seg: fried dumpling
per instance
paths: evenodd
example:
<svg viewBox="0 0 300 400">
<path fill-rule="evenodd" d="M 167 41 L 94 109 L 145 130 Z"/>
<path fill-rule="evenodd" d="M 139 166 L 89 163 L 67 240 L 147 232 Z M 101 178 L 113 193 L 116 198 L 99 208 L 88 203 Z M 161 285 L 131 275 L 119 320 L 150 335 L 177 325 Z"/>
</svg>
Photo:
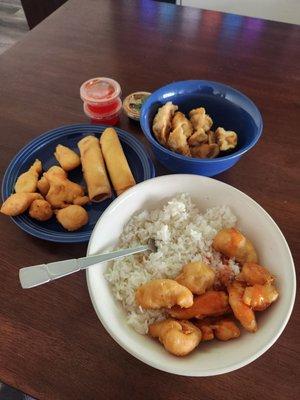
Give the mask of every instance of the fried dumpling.
<svg viewBox="0 0 300 400">
<path fill-rule="evenodd" d="M 198 130 L 194 133 L 188 138 L 188 142 L 189 146 L 193 147 L 194 146 L 198 146 L 202 144 L 202 143 L 206 143 L 208 139 L 208 137 L 207 135 L 201 127 L 199 130 Z"/>
<path fill-rule="evenodd" d="M 209 115 L 206 114 L 205 108 L 201 107 L 199 107 L 199 108 L 191 110 L 189 113 L 190 119 L 191 122 L 195 131 L 203 130 L 205 132 L 209 131 L 209 130 L 213 124 L 213 122 Z"/>
<path fill-rule="evenodd" d="M 171 124 L 172 118 L 175 112 L 178 108 L 178 106 L 172 104 L 172 102 L 167 102 L 167 103 L 160 108 L 159 108 L 157 113 L 154 118 L 153 125 L 153 131 L 155 135 L 155 136 L 159 142 L 160 143 L 165 146 L 167 143 L 170 131 L 171 131 Z"/>
<path fill-rule="evenodd" d="M 182 132 L 187 138 L 191 136 L 193 132 L 193 128 L 192 124 L 185 116 L 182 112 L 177 111 L 174 116 L 171 123 L 172 131 L 173 131 L 180 128 L 182 131 Z"/>
<path fill-rule="evenodd" d="M 226 131 L 224 128 L 220 127 L 216 129 L 216 139 L 221 151 L 227 151 L 227 150 L 235 148 L 237 144 L 237 134 L 233 131 Z"/>
<path fill-rule="evenodd" d="M 186 135 L 183 132 L 183 130 L 181 126 L 180 126 L 170 133 L 167 144 L 170 149 L 174 151 L 183 155 L 189 156 L 191 155 L 189 145 L 188 147 L 187 139 Z"/>
<path fill-rule="evenodd" d="M 191 147 L 191 153 L 193 157 L 200 158 L 214 158 L 218 156 L 219 152 L 219 146 L 216 144 L 209 144 L 205 143 L 200 145 L 199 146 Z"/>
</svg>

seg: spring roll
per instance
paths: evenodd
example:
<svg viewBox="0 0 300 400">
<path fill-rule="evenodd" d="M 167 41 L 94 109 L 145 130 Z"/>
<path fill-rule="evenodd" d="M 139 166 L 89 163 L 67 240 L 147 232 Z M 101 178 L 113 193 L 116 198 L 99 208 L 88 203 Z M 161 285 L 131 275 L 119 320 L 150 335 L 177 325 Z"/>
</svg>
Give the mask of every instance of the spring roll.
<svg viewBox="0 0 300 400">
<path fill-rule="evenodd" d="M 109 175 L 114 188 L 118 196 L 126 190 L 136 184 L 135 180 L 133 176 L 124 153 L 116 131 L 112 128 L 107 128 L 101 136 L 100 141 L 102 151 Z"/>
<path fill-rule="evenodd" d="M 95 137 L 90 135 L 85 137 L 79 141 L 78 146 L 80 151 L 83 175 L 87 185 L 88 193 L 89 197 L 91 201 L 99 202 L 104 200 L 112 195 L 111 187 L 108 179 L 102 154 L 98 139 Z"/>
</svg>

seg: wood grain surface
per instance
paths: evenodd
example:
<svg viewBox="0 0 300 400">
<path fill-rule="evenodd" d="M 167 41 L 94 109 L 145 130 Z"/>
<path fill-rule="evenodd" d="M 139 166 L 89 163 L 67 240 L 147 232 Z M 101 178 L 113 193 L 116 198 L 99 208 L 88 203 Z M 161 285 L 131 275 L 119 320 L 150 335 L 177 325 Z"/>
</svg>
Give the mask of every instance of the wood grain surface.
<svg viewBox="0 0 300 400">
<path fill-rule="evenodd" d="M 248 194 L 265 208 L 280 226 L 291 248 L 296 264 L 299 259 L 299 159 L 300 27 L 225 14 L 175 6 L 151 1 L 70 0 L 0 57 L 0 171 L 2 176 L 12 157 L 29 141 L 45 131 L 64 124 L 86 122 L 79 96 L 79 85 L 88 78 L 101 75 L 113 77 L 121 83 L 124 96 L 135 90 L 151 91 L 171 81 L 194 78 L 214 80 L 231 85 L 247 94 L 257 105 L 263 114 L 264 128 L 262 139 L 237 165 L 217 178 L 234 186 Z M 64 245 L 49 243 L 31 237 L 20 230 L 8 219 L 1 215 L 0 268 L 0 380 L 24 391 L 39 399 L 79 400 L 110 399 L 173 399 L 184 400 L 297 399 L 299 394 L 299 350 L 300 306 L 298 298 L 288 326 L 274 346 L 254 363 L 227 375 L 205 378 L 186 378 L 161 372 L 141 363 L 118 346 L 101 325 L 91 305 L 84 274 L 78 274 L 32 290 L 21 290 L 18 280 L 19 267 L 85 255 L 86 245 Z M 145 143 L 139 125 L 123 116 L 120 125 Z M 158 173 L 168 173 L 163 168 L 157 167 Z"/>
</svg>

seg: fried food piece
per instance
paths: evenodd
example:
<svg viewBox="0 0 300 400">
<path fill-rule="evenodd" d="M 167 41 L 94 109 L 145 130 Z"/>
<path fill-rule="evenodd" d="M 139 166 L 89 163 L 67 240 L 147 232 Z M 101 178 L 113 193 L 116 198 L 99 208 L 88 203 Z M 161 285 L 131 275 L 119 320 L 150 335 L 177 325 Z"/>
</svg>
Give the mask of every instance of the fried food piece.
<svg viewBox="0 0 300 400">
<path fill-rule="evenodd" d="M 226 288 L 228 284 L 229 284 L 235 279 L 235 275 L 232 269 L 227 264 L 223 264 L 221 268 L 217 271 L 217 281 L 215 281 L 215 286 L 219 287 L 219 283 L 224 287 Z"/>
<path fill-rule="evenodd" d="M 19 176 L 17 180 L 14 188 L 16 193 L 32 193 L 36 191 L 37 187 L 38 178 L 40 174 L 42 171 L 42 165 L 40 160 L 36 159 L 32 166 L 29 169 L 29 170 L 23 173 Z"/>
<path fill-rule="evenodd" d="M 246 287 L 243 295 L 243 302 L 250 307 L 255 311 L 262 311 L 269 307 L 273 302 L 277 300 L 279 294 L 275 287 L 271 284 L 262 285 L 260 284 L 255 284 L 252 286 Z"/>
<path fill-rule="evenodd" d="M 74 152 L 74 151 L 67 147 L 63 145 L 59 144 L 56 148 L 54 155 L 61 167 L 66 171 L 70 171 L 74 169 L 80 165 L 81 163 L 80 158 L 77 153 Z"/>
<path fill-rule="evenodd" d="M 207 134 L 208 142 L 208 144 L 215 144 L 217 143 L 216 136 L 215 132 L 211 130 L 210 130 L 205 134 Z"/>
<path fill-rule="evenodd" d="M 222 341 L 226 341 L 231 339 L 238 338 L 240 335 L 240 330 L 233 320 L 226 318 L 222 318 L 222 319 L 215 321 L 213 325 L 212 326 L 216 338 Z"/>
<path fill-rule="evenodd" d="M 192 351 L 197 347 L 201 340 L 202 335 L 201 330 L 196 327 L 195 325 L 188 321 L 177 321 L 172 319 L 169 319 L 152 324 L 149 327 L 149 335 L 155 338 L 159 338 L 159 340 L 164 346 L 167 351 L 177 356 L 184 356 L 188 354 Z"/>
<path fill-rule="evenodd" d="M 182 112 L 177 111 L 174 116 L 172 120 L 171 125 L 172 131 L 174 131 L 178 129 L 180 129 L 183 134 L 188 138 L 192 135 L 193 131 L 193 127 L 191 123 L 185 116 Z"/>
<path fill-rule="evenodd" d="M 106 165 L 109 175 L 111 181 L 116 192 L 118 196 L 131 187 L 133 187 L 136 183 L 131 171 L 118 136 L 117 132 L 112 128 L 107 128 L 102 134 L 100 140 L 101 148 Z"/>
<path fill-rule="evenodd" d="M 232 309 L 235 316 L 240 322 L 247 331 L 251 332 L 255 332 L 257 329 L 257 325 L 254 313 L 250 307 L 244 303 L 243 298 L 244 293 L 245 289 L 243 285 L 238 281 L 234 281 L 232 284 L 228 285 L 229 303 Z"/>
<path fill-rule="evenodd" d="M 79 229 L 86 224 L 87 224 L 88 220 L 88 214 L 86 210 L 82 207 L 78 205 L 70 205 L 62 209 L 56 211 L 56 217 L 58 221 L 66 230 L 70 231 L 74 231 Z"/>
<path fill-rule="evenodd" d="M 192 147 L 201 145 L 202 144 L 207 142 L 208 138 L 208 136 L 203 129 L 199 129 L 188 138 L 188 145 Z"/>
<path fill-rule="evenodd" d="M 88 196 L 84 196 L 80 197 L 76 197 L 73 201 L 74 206 L 75 205 L 79 205 L 82 206 L 87 204 L 90 200 Z"/>
<path fill-rule="evenodd" d="M 138 287 L 136 291 L 135 297 L 137 304 L 146 309 L 151 309 L 170 308 L 177 304 L 181 307 L 185 308 L 190 307 L 193 303 L 193 296 L 190 290 L 176 282 L 175 280 L 167 279 L 156 279 L 148 282 Z"/>
<path fill-rule="evenodd" d="M 213 247 L 215 250 L 220 252 L 228 257 L 235 257 L 236 261 L 242 264 L 248 262 L 257 263 L 258 259 L 256 251 L 253 245 L 241 232 L 234 228 L 226 228 L 228 229 L 223 229 L 218 232 L 213 241 Z"/>
<path fill-rule="evenodd" d="M 219 146 L 216 144 L 209 144 L 205 143 L 198 146 L 192 147 L 191 148 L 191 153 L 193 157 L 204 159 L 202 158 L 208 158 L 210 159 L 215 158 L 218 156 L 219 152 Z"/>
<path fill-rule="evenodd" d="M 166 146 L 171 128 L 171 122 L 175 112 L 176 111 L 178 110 L 178 106 L 172 104 L 172 102 L 167 102 L 166 104 L 159 108 L 157 113 L 154 118 L 152 127 L 156 138 L 163 146 Z"/>
<path fill-rule="evenodd" d="M 190 149 L 187 142 L 187 138 L 184 133 L 181 127 L 179 127 L 170 133 L 167 143 L 167 146 L 172 150 L 183 155 L 190 156 L 191 156 Z"/>
<path fill-rule="evenodd" d="M 31 217 L 40 221 L 45 221 L 51 218 L 53 214 L 53 212 L 51 206 L 46 200 L 42 199 L 35 199 L 31 204 L 29 210 L 29 214 Z"/>
<path fill-rule="evenodd" d="M 227 151 L 227 150 L 235 148 L 237 144 L 237 136 L 236 132 L 232 131 L 226 131 L 224 128 L 220 127 L 216 129 L 215 135 L 216 134 L 217 143 L 219 146 L 221 151 Z"/>
<path fill-rule="evenodd" d="M 184 319 L 189 319 L 193 318 L 202 319 L 208 316 L 217 316 L 222 315 L 230 311 L 230 308 L 228 302 L 228 297 L 226 293 L 222 291 L 209 291 L 199 296 L 195 296 L 193 305 L 191 307 L 183 309 L 179 306 L 173 306 L 169 312 L 173 318 Z"/>
<path fill-rule="evenodd" d="M 194 322 L 195 326 L 196 326 L 201 330 L 202 334 L 202 341 L 209 341 L 214 339 L 214 332 L 212 327 L 212 323 L 210 318 L 205 318 L 207 319 L 196 321 Z"/>
<path fill-rule="evenodd" d="M 12 195 L 8 197 L 2 205 L 0 211 L 2 213 L 9 216 L 16 216 L 26 211 L 34 200 L 37 199 L 43 199 L 41 195 L 38 193 L 30 193 L 21 192 L 13 194 Z"/>
<path fill-rule="evenodd" d="M 225 318 L 221 317 L 222 318 L 208 318 L 195 322 L 195 324 L 202 332 L 202 341 L 206 341 L 214 339 L 214 337 L 222 341 L 225 341 L 236 338 L 240 336 L 240 330 L 236 324 L 233 320 L 229 318 Z"/>
<path fill-rule="evenodd" d="M 274 281 L 274 277 L 267 271 L 267 269 L 260 265 L 255 263 L 245 263 L 242 268 L 242 269 L 241 273 L 235 278 L 239 281 L 245 282 L 249 285 L 252 286 L 256 284 L 264 285 L 266 284 L 270 284 Z"/>
<path fill-rule="evenodd" d="M 204 263 L 200 262 L 193 262 L 186 264 L 183 268 L 181 274 L 175 279 L 178 283 L 186 287 L 194 294 L 199 295 L 205 293 L 205 291 L 213 286 L 214 281 L 215 277 L 215 273 L 213 269 L 208 265 Z"/>
<path fill-rule="evenodd" d="M 46 200 L 50 203 L 52 207 L 57 209 L 65 207 L 76 202 L 81 201 L 81 204 L 87 202 L 87 198 L 84 194 L 83 188 L 79 185 L 67 179 L 65 171 L 59 167 L 51 167 L 44 175 L 48 182 L 50 186 L 49 190 L 46 196 Z"/>
<path fill-rule="evenodd" d="M 43 196 L 46 196 L 49 190 L 50 186 L 49 182 L 47 180 L 43 175 L 38 181 L 37 184 L 37 188 Z"/>
<path fill-rule="evenodd" d="M 205 108 L 201 107 L 200 108 L 194 109 L 189 112 L 190 120 L 192 124 L 195 131 L 199 131 L 203 130 L 205 132 L 209 131 L 213 123 L 213 122 L 209 115 L 206 114 L 206 112 Z"/>
<path fill-rule="evenodd" d="M 85 137 L 78 142 L 78 146 L 80 151 L 82 167 L 84 178 L 86 182 L 88 190 L 88 194 L 91 201 L 99 202 L 111 197 L 112 193 L 111 187 L 109 182 L 99 141 L 96 137 L 90 135 Z"/>
<path fill-rule="evenodd" d="M 60 167 L 55 165 L 55 166 L 50 167 L 47 172 L 49 174 L 51 174 L 51 176 L 55 176 L 61 178 L 67 178 L 67 173 Z M 45 174 L 45 172 L 43 176 L 46 180 Z"/>
</svg>

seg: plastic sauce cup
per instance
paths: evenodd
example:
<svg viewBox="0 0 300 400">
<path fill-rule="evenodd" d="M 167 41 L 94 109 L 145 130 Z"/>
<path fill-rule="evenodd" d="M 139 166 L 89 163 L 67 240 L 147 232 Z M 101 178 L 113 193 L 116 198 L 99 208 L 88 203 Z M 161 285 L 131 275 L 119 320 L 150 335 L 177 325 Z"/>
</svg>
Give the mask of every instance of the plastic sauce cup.
<svg viewBox="0 0 300 400">
<path fill-rule="evenodd" d="M 80 88 L 80 96 L 84 103 L 84 113 L 95 123 L 116 124 L 119 120 L 122 104 L 120 97 L 121 93 L 121 88 L 118 82 L 112 79 L 104 77 L 99 77 L 90 79 L 82 84 Z"/>
</svg>

